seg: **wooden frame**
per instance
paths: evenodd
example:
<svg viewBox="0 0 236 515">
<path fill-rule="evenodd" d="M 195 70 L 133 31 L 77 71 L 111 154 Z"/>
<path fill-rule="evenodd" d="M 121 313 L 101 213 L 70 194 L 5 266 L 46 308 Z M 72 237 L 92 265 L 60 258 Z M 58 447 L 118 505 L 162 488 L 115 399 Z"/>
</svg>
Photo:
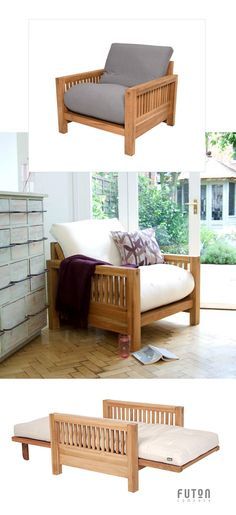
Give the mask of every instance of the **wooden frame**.
<svg viewBox="0 0 236 515">
<path fill-rule="evenodd" d="M 29 460 L 28 445 L 51 447 L 52 467 L 53 474 L 57 475 L 62 473 L 62 466 L 66 465 L 127 478 L 129 491 L 134 492 L 138 490 L 138 471 L 145 467 L 149 467 L 176 472 L 180 472 L 210 454 L 219 450 L 219 446 L 213 448 L 190 462 L 180 466 L 138 458 L 138 422 L 157 424 L 161 423 L 180 426 L 184 426 L 184 408 L 179 406 L 152 404 L 114 400 L 103 400 L 103 419 L 55 413 L 50 415 L 50 421 L 51 443 L 43 441 L 20 437 L 12 437 L 12 441 L 22 443 L 22 455 L 25 460 Z"/>
<path fill-rule="evenodd" d="M 187 311 L 190 315 L 190 325 L 196 325 L 199 323 L 200 311 L 200 258 L 183 255 L 167 255 L 164 256 L 166 262 L 190 270 L 194 278 L 195 283 L 195 287 L 192 293 L 183 299 L 164 306 L 141 313 L 140 302 L 140 273 L 139 269 L 100 265 L 96 267 L 95 273 L 92 279 L 91 298 L 88 321 L 92 326 L 120 333 L 130 334 L 131 338 L 132 351 L 140 349 L 141 345 L 141 327 L 181 311 Z M 60 323 L 59 315 L 56 310 L 55 306 L 58 278 L 58 272 L 61 260 L 65 258 L 59 243 L 51 243 L 51 260 L 47 260 L 48 278 L 49 326 L 50 329 L 60 329 Z"/>
<path fill-rule="evenodd" d="M 125 154 L 132 156 L 135 152 L 135 139 L 161 122 L 165 122 L 169 125 L 175 125 L 175 118 L 177 87 L 178 76 L 173 74 L 174 61 L 170 61 L 166 76 L 128 88 L 125 93 L 125 123 L 122 125 L 75 113 L 69 110 L 64 103 L 64 93 L 74 85 L 82 83 L 99 83 L 101 77 L 104 71 L 103 69 L 56 78 L 56 84 L 58 115 L 58 124 L 59 132 L 64 133 L 68 133 L 68 123 L 72 121 L 90 126 L 118 134 L 123 135 L 125 139 Z"/>
</svg>

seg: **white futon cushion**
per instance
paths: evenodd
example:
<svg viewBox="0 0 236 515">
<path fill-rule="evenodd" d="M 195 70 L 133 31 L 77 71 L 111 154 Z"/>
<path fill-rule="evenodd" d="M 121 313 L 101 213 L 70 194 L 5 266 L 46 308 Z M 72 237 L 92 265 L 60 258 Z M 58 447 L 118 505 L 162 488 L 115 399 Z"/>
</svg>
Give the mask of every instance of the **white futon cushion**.
<svg viewBox="0 0 236 515">
<path fill-rule="evenodd" d="M 50 436 L 49 417 L 43 417 L 45 418 L 35 419 L 35 420 L 24 423 L 16 424 L 14 427 L 14 434 L 15 436 L 24 437 L 28 438 L 41 440 L 50 442 Z"/>
<path fill-rule="evenodd" d="M 174 265 L 164 264 L 160 264 L 156 265 L 143 266 L 139 268 L 140 272 L 141 306 L 141 313 L 182 299 L 191 293 L 194 288 L 194 280 L 192 274 L 188 271 Z"/>
<path fill-rule="evenodd" d="M 182 427 L 157 424 L 150 424 L 138 423 L 138 454 L 140 458 L 181 466 L 219 445 L 219 442 L 217 434 L 205 431 L 188 429 Z M 27 438 L 50 441 L 49 417 L 46 417 L 26 423 L 18 424 L 14 426 L 14 435 Z"/>
<path fill-rule="evenodd" d="M 116 266 L 121 266 L 121 260 L 119 252 L 109 231 L 124 231 L 124 228 L 117 218 L 112 219 L 96 220 L 91 219 L 67 223 L 61 223 L 53 224 L 50 230 L 51 234 L 60 245 L 65 256 L 68 257 L 76 254 L 80 254 L 107 262 L 108 262 Z"/>
<path fill-rule="evenodd" d="M 76 254 L 81 254 L 107 262 L 117 266 L 121 266 L 121 260 L 120 253 L 111 235 L 111 231 L 124 231 L 124 228 L 117 218 L 101 220 L 91 219 L 67 223 L 61 223 L 53 224 L 50 231 L 51 234 L 60 245 L 66 258 Z M 192 274 L 188 271 L 176 266 L 167 264 L 159 264 L 157 265 L 140 266 L 141 298 L 141 312 L 143 312 L 174 302 L 183 298 L 190 294 L 194 288 L 194 280 Z"/>
<path fill-rule="evenodd" d="M 139 449 L 138 454 L 140 458 L 181 466 L 196 458 L 219 445 L 218 435 L 216 433 L 199 430 L 188 429 L 183 427 L 158 424 L 147 424 L 139 423 L 138 435 Z"/>
</svg>

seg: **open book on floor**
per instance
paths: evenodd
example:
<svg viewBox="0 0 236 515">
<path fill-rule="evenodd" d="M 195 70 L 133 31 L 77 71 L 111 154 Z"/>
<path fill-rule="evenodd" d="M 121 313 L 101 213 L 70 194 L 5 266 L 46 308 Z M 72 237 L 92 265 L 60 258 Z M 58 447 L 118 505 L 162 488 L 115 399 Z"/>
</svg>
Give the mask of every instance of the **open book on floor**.
<svg viewBox="0 0 236 515">
<path fill-rule="evenodd" d="M 164 348 L 159 348 L 151 345 L 147 345 L 139 351 L 133 352 L 132 355 L 133 356 L 143 364 L 145 365 L 149 364 L 153 364 L 161 360 L 166 361 L 175 360 L 179 359 L 177 356 L 168 350 Z"/>
</svg>

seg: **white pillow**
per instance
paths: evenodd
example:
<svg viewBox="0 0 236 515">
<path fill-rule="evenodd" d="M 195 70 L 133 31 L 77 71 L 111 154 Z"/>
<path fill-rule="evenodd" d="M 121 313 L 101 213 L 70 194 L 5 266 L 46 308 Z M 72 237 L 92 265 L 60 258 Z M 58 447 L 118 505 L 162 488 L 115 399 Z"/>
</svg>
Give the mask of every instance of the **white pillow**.
<svg viewBox="0 0 236 515">
<path fill-rule="evenodd" d="M 125 230 L 121 223 L 115 218 L 113 219 L 107 219 L 103 220 L 91 219 L 67 223 L 61 223 L 53 224 L 50 230 L 50 233 L 60 245 L 65 256 L 68 257 L 77 254 L 81 254 L 108 262 L 116 266 L 121 266 L 121 261 L 120 254 L 116 246 L 110 233 L 110 231 L 123 231 Z"/>
</svg>

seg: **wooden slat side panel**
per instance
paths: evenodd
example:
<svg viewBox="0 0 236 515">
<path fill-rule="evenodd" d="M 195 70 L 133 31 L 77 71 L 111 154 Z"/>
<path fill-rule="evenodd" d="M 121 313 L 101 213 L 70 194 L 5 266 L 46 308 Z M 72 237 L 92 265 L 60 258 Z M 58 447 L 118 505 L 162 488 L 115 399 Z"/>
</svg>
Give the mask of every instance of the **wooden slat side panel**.
<svg viewBox="0 0 236 515">
<path fill-rule="evenodd" d="M 104 453 L 120 455 L 126 455 L 127 443 L 127 438 L 128 424 L 117 419 L 121 417 L 121 411 L 119 415 L 115 407 L 112 413 L 114 420 L 108 419 L 92 419 L 84 417 L 77 417 L 68 415 L 52 415 L 53 419 L 53 439 L 57 434 L 57 440 L 56 445 L 65 453 L 67 449 L 82 449 L 92 451 L 90 452 L 97 451 Z"/>
</svg>

